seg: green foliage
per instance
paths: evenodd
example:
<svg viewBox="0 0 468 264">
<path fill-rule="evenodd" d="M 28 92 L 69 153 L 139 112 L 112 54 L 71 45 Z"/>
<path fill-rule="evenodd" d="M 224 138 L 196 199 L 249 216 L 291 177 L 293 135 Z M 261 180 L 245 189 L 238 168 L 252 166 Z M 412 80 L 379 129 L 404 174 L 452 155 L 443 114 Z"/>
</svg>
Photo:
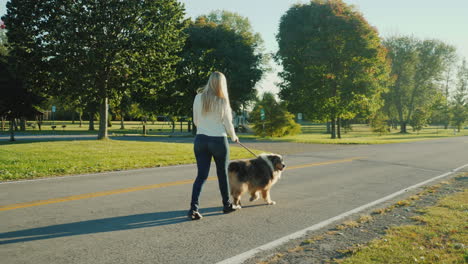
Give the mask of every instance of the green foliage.
<svg viewBox="0 0 468 264">
<path fill-rule="evenodd" d="M 6 30 L 0 28 L 0 56 L 6 56 L 8 54 L 7 39 L 6 34 Z"/>
<path fill-rule="evenodd" d="M 27 118 L 34 119 L 39 112 L 35 107 L 45 100 L 44 98 L 33 91 L 29 90 L 14 72 L 10 64 L 14 64 L 14 59 L 11 57 L 0 57 L 0 117 L 4 117 L 10 120 L 17 118 Z"/>
<path fill-rule="evenodd" d="M 390 129 L 389 125 L 388 124 L 388 118 L 382 111 L 378 111 L 372 116 L 370 124 L 371 124 L 372 130 L 374 132 L 379 133 L 379 135 L 385 134 L 389 133 Z"/>
<path fill-rule="evenodd" d="M 386 60 L 386 51 L 381 44 L 377 31 L 369 25 L 360 13 L 340 0 L 334 1 L 324 1 L 316 0 L 306 4 L 297 4 L 290 8 L 281 19 L 279 31 L 277 38 L 279 49 L 276 55 L 276 60 L 282 64 L 284 70 L 279 74 L 283 81 L 281 85 L 280 98 L 289 102 L 288 109 L 294 112 L 302 112 L 312 119 L 333 120 L 337 118 L 346 119 L 354 118 L 358 113 L 369 115 L 380 103 L 380 95 L 383 91 L 388 81 L 389 66 Z"/>
<path fill-rule="evenodd" d="M 392 61 L 392 76 L 395 80 L 388 93 L 384 95 L 385 101 L 388 109 L 392 108 L 396 110 L 394 118 L 400 122 L 401 126 L 401 132 L 406 133 L 406 124 L 411 122 L 416 111 L 428 112 L 439 99 L 440 93 L 437 92 L 437 82 L 440 81 L 449 64 L 447 64 L 448 58 L 452 57 L 455 52 L 455 48 L 440 41 L 436 40 L 419 40 L 412 37 L 390 37 L 383 42 L 389 51 L 389 56 Z M 419 115 L 417 118 L 424 116 L 428 119 L 429 115 Z"/>
<path fill-rule="evenodd" d="M 238 34 L 242 35 L 245 39 L 250 45 L 254 45 L 258 48 L 264 43 L 259 33 L 255 33 L 248 18 L 242 16 L 237 13 L 230 12 L 225 10 L 216 10 L 218 11 L 213 11 L 208 14 L 204 18 L 208 23 L 212 22 L 213 23 L 224 26 L 234 31 Z"/>
<path fill-rule="evenodd" d="M 452 121 L 453 125 L 457 127 L 458 131 L 460 131 L 463 125 L 468 119 L 468 68 L 464 59 L 458 70 L 457 77 L 457 87 L 456 92 L 453 99 L 453 105 L 451 110 L 453 117 Z"/>
<path fill-rule="evenodd" d="M 419 132 L 423 127 L 427 125 L 430 114 L 429 113 L 431 112 L 426 109 L 423 109 L 419 108 L 415 110 L 413 115 L 409 123 L 412 126 L 413 130 Z"/>
<path fill-rule="evenodd" d="M 101 111 L 100 137 L 107 137 L 107 100 L 116 98 L 119 93 L 131 90 L 140 98 L 152 97 L 169 82 L 175 79 L 175 70 L 173 66 L 180 60 L 177 54 L 184 42 L 182 31 L 185 26 L 183 8 L 181 4 L 175 0 L 159 1 L 123 1 L 119 0 L 93 1 L 86 0 L 70 1 L 53 0 L 49 1 L 13 0 L 7 3 L 8 12 L 5 18 L 5 23 L 9 29 L 7 33 L 12 53 L 19 58 L 19 72 L 31 87 L 58 96 L 65 94 L 72 96 L 82 96 L 88 104 L 99 104 Z"/>
<path fill-rule="evenodd" d="M 221 18 L 212 22 L 207 17 L 203 16 L 192 22 L 184 32 L 187 36 L 184 47 L 178 55 L 183 59 L 177 66 L 178 79 L 169 85 L 169 89 L 164 92 L 157 105 L 162 107 L 162 111 L 177 115 L 191 115 L 193 100 L 199 88 L 205 85 L 211 72 L 216 71 L 222 72 L 226 75 L 231 105 L 234 111 L 238 110 L 256 97 L 255 85 L 261 78 L 264 72 L 262 59 L 263 55 L 256 52 L 256 45 L 251 31 L 245 32 L 246 28 L 237 28 L 233 21 L 242 22 L 244 27 L 251 29 L 248 20 L 239 16 L 230 17 L 230 26 Z"/>
<path fill-rule="evenodd" d="M 300 125 L 294 121 L 294 115 L 287 111 L 285 105 L 277 102 L 272 93 L 265 93 L 261 101 L 256 104 L 253 110 L 250 114 L 250 122 L 252 123 L 255 134 L 263 137 L 267 136 L 274 137 L 282 137 L 288 135 L 295 135 L 301 132 Z M 261 112 L 262 108 L 264 112 L 264 118 L 262 121 Z"/>
<path fill-rule="evenodd" d="M 440 92 L 436 95 L 432 108 L 430 109 L 431 111 L 430 124 L 437 125 L 443 125 L 446 127 L 448 126 L 449 122 L 452 118 L 448 99 L 445 94 L 444 94 Z"/>
</svg>

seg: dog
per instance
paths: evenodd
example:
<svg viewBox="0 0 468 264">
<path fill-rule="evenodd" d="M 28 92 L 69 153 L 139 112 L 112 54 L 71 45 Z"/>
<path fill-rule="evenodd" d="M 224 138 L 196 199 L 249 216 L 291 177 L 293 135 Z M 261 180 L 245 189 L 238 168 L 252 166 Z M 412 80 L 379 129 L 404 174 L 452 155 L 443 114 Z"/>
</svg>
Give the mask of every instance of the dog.
<svg viewBox="0 0 468 264">
<path fill-rule="evenodd" d="M 231 194 L 233 198 L 233 204 L 239 208 L 241 207 L 241 195 L 247 191 L 251 194 L 250 200 L 251 202 L 259 199 L 259 193 L 261 192 L 263 198 L 269 206 L 277 203 L 271 200 L 270 194 L 270 190 L 275 183 L 280 179 L 282 171 L 285 167 L 282 156 L 277 154 L 261 154 L 256 159 L 232 161 L 228 167 L 228 172 Z"/>
</svg>

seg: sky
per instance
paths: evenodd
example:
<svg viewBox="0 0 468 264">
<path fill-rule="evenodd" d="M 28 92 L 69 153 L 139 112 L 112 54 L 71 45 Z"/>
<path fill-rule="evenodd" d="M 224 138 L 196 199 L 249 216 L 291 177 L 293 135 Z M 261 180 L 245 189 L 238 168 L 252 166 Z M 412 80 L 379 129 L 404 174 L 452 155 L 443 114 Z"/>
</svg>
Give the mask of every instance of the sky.
<svg viewBox="0 0 468 264">
<path fill-rule="evenodd" d="M 459 57 L 468 59 L 468 0 L 345 0 L 345 3 L 353 5 L 361 12 L 366 20 L 379 31 L 379 35 L 383 38 L 396 35 L 413 36 L 420 39 L 437 39 L 454 46 L 457 50 Z M 308 0 L 178 0 L 185 5 L 187 17 L 194 17 L 216 10 L 225 10 L 237 13 L 249 19 L 254 31 L 260 34 L 265 42 L 266 51 L 272 53 L 276 52 L 278 48 L 275 37 L 277 33 L 280 19 L 293 4 L 300 3 L 308 3 Z M 275 83 L 279 82 L 276 72 L 282 68 L 271 62 L 273 71 L 267 74 L 257 87 L 260 93 L 267 91 L 278 92 Z M 0 17 L 6 13 L 6 0 L 0 0 Z"/>
</svg>

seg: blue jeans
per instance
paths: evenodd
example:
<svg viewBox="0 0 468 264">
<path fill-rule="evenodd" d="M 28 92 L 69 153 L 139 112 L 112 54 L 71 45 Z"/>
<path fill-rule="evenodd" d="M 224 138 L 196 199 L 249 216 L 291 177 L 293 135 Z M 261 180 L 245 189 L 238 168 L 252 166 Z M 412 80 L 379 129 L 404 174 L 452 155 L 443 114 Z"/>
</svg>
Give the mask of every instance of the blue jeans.
<svg viewBox="0 0 468 264">
<path fill-rule="evenodd" d="M 216 165 L 219 187 L 222 198 L 222 202 L 225 207 L 231 203 L 229 199 L 229 184 L 227 176 L 227 171 L 229 159 L 229 147 L 227 137 L 215 137 L 199 134 L 195 136 L 194 147 L 194 151 L 197 163 L 197 167 L 198 171 L 196 179 L 193 185 L 191 203 L 191 210 L 199 211 L 199 198 L 204 184 L 208 176 L 212 159 L 213 157 Z"/>
</svg>

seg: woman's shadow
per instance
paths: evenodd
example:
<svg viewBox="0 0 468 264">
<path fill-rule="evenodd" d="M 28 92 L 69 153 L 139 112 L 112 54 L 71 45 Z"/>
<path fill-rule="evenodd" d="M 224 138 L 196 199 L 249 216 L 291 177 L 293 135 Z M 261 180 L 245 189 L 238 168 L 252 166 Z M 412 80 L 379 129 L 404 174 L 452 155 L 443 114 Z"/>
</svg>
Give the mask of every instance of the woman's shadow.
<svg viewBox="0 0 468 264">
<path fill-rule="evenodd" d="M 0 244 L 11 244 L 15 243 L 48 239 L 61 237 L 99 233 L 135 229 L 152 227 L 163 226 L 189 221 L 187 214 L 188 210 L 178 211 L 159 212 L 107 218 L 77 222 L 65 224 L 47 226 L 2 233 L 0 233 Z M 213 207 L 209 208 L 204 208 L 200 210 L 204 217 L 218 215 L 222 214 L 222 208 L 218 207 Z"/>
</svg>

